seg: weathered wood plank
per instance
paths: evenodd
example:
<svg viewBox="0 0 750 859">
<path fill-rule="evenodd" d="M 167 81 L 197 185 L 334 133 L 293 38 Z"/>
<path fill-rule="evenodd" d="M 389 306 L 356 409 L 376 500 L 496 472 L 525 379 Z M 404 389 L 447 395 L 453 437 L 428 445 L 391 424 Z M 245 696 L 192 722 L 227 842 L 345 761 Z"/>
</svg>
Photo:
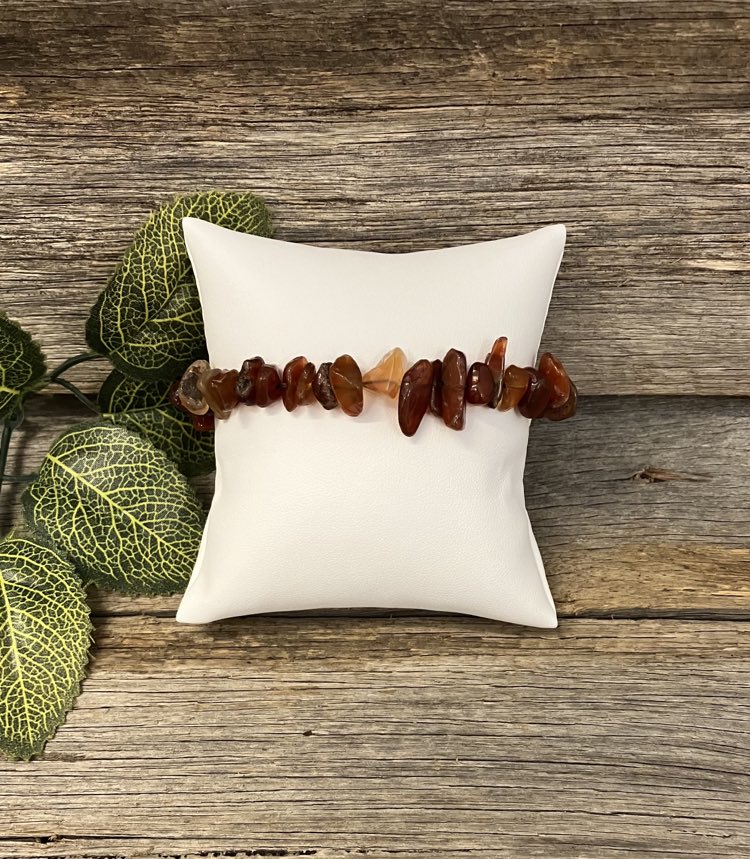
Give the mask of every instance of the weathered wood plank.
<svg viewBox="0 0 750 859">
<path fill-rule="evenodd" d="M 584 399 L 580 414 L 565 424 L 535 423 L 532 428 L 526 476 L 527 503 L 548 572 L 551 587 L 562 616 L 577 615 L 640 617 L 647 616 L 750 617 L 750 398 L 723 398 L 596 397 Z M 69 403 L 38 401 L 31 408 L 24 434 L 15 441 L 12 462 L 15 474 L 35 469 L 54 435 L 84 414 Z M 173 613 L 178 598 L 141 599 L 102 593 L 93 600 L 97 614 Z M 17 502 L 20 487 L 9 487 L 0 500 L 0 521 L 6 525 L 18 514 Z M 202 481 L 203 498 L 210 500 L 211 478 Z"/>
<path fill-rule="evenodd" d="M 207 629 L 185 628 L 166 618 L 111 618 L 99 620 L 97 657 L 76 708 L 39 763 L 0 765 L 0 857 L 195 854 L 202 850 L 275 850 L 335 857 L 347 849 L 381 857 L 388 854 L 526 856 L 741 856 L 750 852 L 750 708 L 750 646 L 745 623 L 727 622 L 569 620 L 556 631 L 526 630 L 468 618 L 293 619 L 265 617 L 217 624 Z"/>
<path fill-rule="evenodd" d="M 743 394 L 750 387 L 750 258 L 748 247 L 750 96 L 747 79 L 750 16 L 743 2 L 579 3 L 389 2 L 336 4 L 323 15 L 314 3 L 177 3 L 161 6 L 140 2 L 45 3 L 9 0 L 0 14 L 0 168 L 6 200 L 0 214 L 0 285 L 3 307 L 26 323 L 56 361 L 82 348 L 84 316 L 132 232 L 154 204 L 177 191 L 216 186 L 253 189 L 268 198 L 282 239 L 401 251 L 493 238 L 558 220 L 569 224 L 569 243 L 544 342 L 566 359 L 585 394 L 650 393 Z M 78 376 L 89 387 L 101 380 L 104 368 L 88 363 Z"/>
</svg>

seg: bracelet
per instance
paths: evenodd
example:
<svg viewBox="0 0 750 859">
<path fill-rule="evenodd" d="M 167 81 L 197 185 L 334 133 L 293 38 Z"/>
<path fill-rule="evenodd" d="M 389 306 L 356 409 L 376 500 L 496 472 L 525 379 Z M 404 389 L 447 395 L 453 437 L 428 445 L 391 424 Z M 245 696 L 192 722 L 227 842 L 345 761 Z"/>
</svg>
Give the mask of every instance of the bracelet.
<svg viewBox="0 0 750 859">
<path fill-rule="evenodd" d="M 560 361 L 547 351 L 542 355 L 536 368 L 505 365 L 507 337 L 499 337 L 483 362 L 478 361 L 468 366 L 465 353 L 450 348 L 442 360 L 421 359 L 407 369 L 407 357 L 399 347 L 390 350 L 375 367 L 363 374 L 352 356 L 345 354 L 318 367 L 301 355 L 287 363 L 282 371 L 259 356 L 245 360 L 240 370 L 211 368 L 206 360 L 195 360 L 169 391 L 169 400 L 176 408 L 191 415 L 194 428 L 199 431 L 213 430 L 215 419 L 226 420 L 238 404 L 266 407 L 281 399 L 287 411 L 317 402 L 326 410 L 341 408 L 345 414 L 356 417 L 364 410 L 364 389 L 398 400 L 398 421 L 404 435 L 413 437 L 427 411 L 441 418 L 447 426 L 455 430 L 464 429 L 466 404 L 483 405 L 505 412 L 515 408 L 526 418 L 559 421 L 574 416 L 577 405 L 577 390 Z"/>
</svg>

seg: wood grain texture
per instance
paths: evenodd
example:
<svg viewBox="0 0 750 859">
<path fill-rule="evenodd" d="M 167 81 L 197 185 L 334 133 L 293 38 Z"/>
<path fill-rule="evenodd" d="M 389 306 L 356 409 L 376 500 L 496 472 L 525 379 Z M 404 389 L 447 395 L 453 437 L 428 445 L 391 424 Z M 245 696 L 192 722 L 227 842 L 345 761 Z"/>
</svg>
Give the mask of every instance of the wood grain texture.
<svg viewBox="0 0 750 859">
<path fill-rule="evenodd" d="M 560 614 L 602 617 L 688 616 L 695 617 L 750 618 L 750 398 L 590 397 L 583 400 L 578 416 L 562 425 L 536 421 L 532 426 L 525 482 L 527 503 Z M 36 400 L 24 428 L 14 440 L 11 463 L 15 474 L 35 470 L 56 434 L 87 415 L 71 402 Z M 97 614 L 173 614 L 179 598 L 142 599 L 102 593 L 93 600 Z M 10 487 L 0 500 L 0 520 L 7 526 L 19 517 L 18 496 L 22 487 Z M 198 483 L 203 500 L 210 501 L 212 484 L 210 476 Z"/>
<path fill-rule="evenodd" d="M 533 426 L 526 477 L 527 501 L 562 620 L 558 631 L 521 629 L 467 617 L 369 611 L 262 616 L 194 628 L 174 624 L 175 597 L 152 599 L 93 593 L 97 652 L 76 708 L 41 759 L 31 764 L 0 763 L 0 859 L 225 856 L 586 859 L 750 856 L 750 638 L 750 219 L 750 78 L 750 8 L 744 0 L 496 3 L 479 0 L 346 0 L 322 6 L 308 1 L 3 0 L 0 17 L 0 306 L 36 334 L 54 363 L 81 350 L 87 311 L 146 212 L 175 193 L 215 187 L 254 191 L 268 199 L 280 239 L 402 252 L 495 238 L 563 220 L 570 236 L 543 341 L 568 363 L 585 396 L 580 416 L 563 426 Z M 33 470 L 56 433 L 84 414 L 64 395 L 36 400 L 14 442 L 12 472 Z M 70 375 L 92 391 L 107 372 L 102 363 L 83 365 Z M 2 488 L 0 527 L 17 517 L 18 487 Z"/>
<path fill-rule="evenodd" d="M 544 341 L 567 361 L 584 394 L 744 394 L 750 389 L 749 114 L 750 13 L 745 2 L 540 2 L 342 2 L 325 7 L 303 0 L 284 2 L 55 2 L 5 0 L 0 15 L 0 166 L 5 198 L 0 214 L 0 287 L 3 307 L 30 327 L 55 361 L 80 350 L 88 309 L 136 227 L 153 206 L 176 192 L 211 187 L 254 190 L 269 199 L 280 239 L 399 251 L 496 238 L 558 220 L 569 225 L 569 242 Z M 77 374 L 89 388 L 102 379 L 102 365 L 87 364 Z"/>
<path fill-rule="evenodd" d="M 294 619 L 265 617 L 190 628 L 157 618 L 107 618 L 98 622 L 96 660 L 75 710 L 38 764 L 0 764 L 0 857 L 198 855 L 200 851 L 260 850 L 260 855 L 387 856 L 734 857 L 750 854 L 750 708 L 750 647 L 746 623 L 723 622 L 570 620 L 551 631 L 528 630 L 469 618 Z"/>
</svg>

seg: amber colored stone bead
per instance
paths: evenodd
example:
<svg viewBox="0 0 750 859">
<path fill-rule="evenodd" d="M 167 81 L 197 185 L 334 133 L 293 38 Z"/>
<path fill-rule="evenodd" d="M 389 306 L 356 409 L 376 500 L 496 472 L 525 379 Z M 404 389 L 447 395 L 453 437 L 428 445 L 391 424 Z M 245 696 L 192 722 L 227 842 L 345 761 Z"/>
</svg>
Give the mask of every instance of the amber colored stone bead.
<svg viewBox="0 0 750 859">
<path fill-rule="evenodd" d="M 246 359 L 243 363 L 238 375 L 236 386 L 238 401 L 247 405 L 254 405 L 256 396 L 256 386 L 258 371 L 264 362 L 263 358 L 259 356 L 255 356 L 254 358 Z"/>
<path fill-rule="evenodd" d="M 284 386 L 283 395 L 283 402 L 287 411 L 292 411 L 298 406 L 297 391 L 298 384 L 307 363 L 307 358 L 303 356 L 298 356 L 288 362 L 284 368 L 282 377 Z"/>
<path fill-rule="evenodd" d="M 238 370 L 225 370 L 213 369 L 201 375 L 199 382 L 199 387 L 216 419 L 224 420 L 228 418 L 232 409 L 239 403 L 236 391 L 236 383 L 238 376 Z"/>
<path fill-rule="evenodd" d="M 200 415 L 192 415 L 192 424 L 194 429 L 198 432 L 207 432 L 215 430 L 215 420 L 212 412 L 208 412 Z"/>
<path fill-rule="evenodd" d="M 572 384 L 567 372 L 561 362 L 548 352 L 544 352 L 539 361 L 539 372 L 546 377 L 550 386 L 550 399 L 548 407 L 553 408 L 560 407 L 568 401 Z"/>
<path fill-rule="evenodd" d="M 442 415 L 445 425 L 452 429 L 461 431 L 464 427 L 465 417 L 467 369 L 466 357 L 460 350 L 450 349 L 446 354 L 442 362 Z"/>
<path fill-rule="evenodd" d="M 488 404 L 491 408 L 497 408 L 501 397 L 507 347 L 508 337 L 501 337 L 496 339 L 490 351 L 487 355 L 485 361 L 492 373 L 495 384 L 493 394 Z"/>
<path fill-rule="evenodd" d="M 433 378 L 430 399 L 430 403 L 429 407 L 432 414 L 442 418 L 442 359 L 436 359 L 432 361 L 433 374 Z"/>
<path fill-rule="evenodd" d="M 429 406 L 432 388 L 433 376 L 433 363 L 427 359 L 421 359 L 405 372 L 402 379 L 399 392 L 398 413 L 399 425 L 404 435 L 410 437 L 415 434 Z"/>
<path fill-rule="evenodd" d="M 334 391 L 331 384 L 329 374 L 332 362 L 325 362 L 320 365 L 313 381 L 313 392 L 319 403 L 327 410 L 332 410 L 338 406 L 338 402 Z"/>
<path fill-rule="evenodd" d="M 526 392 L 530 377 L 526 369 L 513 365 L 509 365 L 505 370 L 503 377 L 501 397 L 498 406 L 499 411 L 507 411 L 516 407 Z"/>
<path fill-rule="evenodd" d="M 204 414 L 210 409 L 199 386 L 199 381 L 202 375 L 210 370 L 208 362 L 202 359 L 193 362 L 185 371 L 179 383 L 178 394 L 181 403 L 189 413 L 198 415 Z"/>
<path fill-rule="evenodd" d="M 384 394 L 392 398 L 399 397 L 400 386 L 406 367 L 406 356 L 402 349 L 396 347 L 385 354 L 378 364 L 363 375 L 363 386 L 375 392 Z"/>
<path fill-rule="evenodd" d="M 358 416 L 363 411 L 363 388 L 362 375 L 359 367 L 351 355 L 345 354 L 338 357 L 332 364 L 329 370 L 329 379 L 337 400 L 343 411 L 350 416 Z"/>
<path fill-rule="evenodd" d="M 316 374 L 316 369 L 315 364 L 308 361 L 305 365 L 297 383 L 296 396 L 298 406 L 310 404 L 315 401 L 315 395 L 313 391 L 313 384 Z"/>
<path fill-rule="evenodd" d="M 281 398 L 283 389 L 281 378 L 278 368 L 273 365 L 263 364 L 259 370 L 256 385 L 256 404 L 261 407 L 264 408 Z"/>
<path fill-rule="evenodd" d="M 532 367 L 525 368 L 529 374 L 529 383 L 523 396 L 518 405 L 519 412 L 526 418 L 533 419 L 542 417 L 550 400 L 550 387 L 547 377 Z"/>
<path fill-rule="evenodd" d="M 570 390 L 568 400 L 560 406 L 554 407 L 548 406 L 543 416 L 552 421 L 560 421 L 571 417 L 576 413 L 577 407 L 577 387 L 570 381 Z"/>
<path fill-rule="evenodd" d="M 495 380 L 489 367 L 486 363 L 480 362 L 476 362 L 471 365 L 468 372 L 466 390 L 466 399 L 468 403 L 479 405 L 487 404 L 490 400 L 494 392 L 495 386 Z"/>
</svg>

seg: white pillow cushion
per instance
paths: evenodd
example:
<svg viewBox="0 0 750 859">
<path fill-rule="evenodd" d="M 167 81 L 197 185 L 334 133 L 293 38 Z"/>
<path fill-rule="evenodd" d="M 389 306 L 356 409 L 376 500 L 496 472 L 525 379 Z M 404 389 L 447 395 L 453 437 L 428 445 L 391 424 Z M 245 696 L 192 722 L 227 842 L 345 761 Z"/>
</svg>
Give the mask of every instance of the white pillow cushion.
<svg viewBox="0 0 750 859">
<path fill-rule="evenodd" d="M 456 432 L 428 412 L 415 436 L 408 438 L 399 430 L 396 401 L 366 390 L 364 412 L 356 418 L 312 404 L 287 413 L 280 401 L 266 408 L 238 405 L 227 421 L 217 421 L 215 493 L 192 577 L 176 615 L 179 622 L 200 623 L 251 613 L 322 608 L 365 607 L 421 609 L 464 613 L 539 627 L 556 627 L 556 614 L 524 503 L 523 475 L 530 421 L 517 413 L 467 405 L 465 429 Z M 309 246 L 238 233 L 189 217 L 183 227 L 200 294 L 211 366 L 228 369 L 257 354 L 280 368 L 293 357 L 303 354 L 317 365 L 349 352 L 365 373 L 392 347 L 401 346 L 410 365 L 421 358 L 440 359 L 451 346 L 466 353 L 468 363 L 484 359 L 496 337 L 508 336 L 507 364 L 533 365 L 566 237 L 561 224 L 516 237 L 431 251 L 389 254 Z"/>
</svg>

